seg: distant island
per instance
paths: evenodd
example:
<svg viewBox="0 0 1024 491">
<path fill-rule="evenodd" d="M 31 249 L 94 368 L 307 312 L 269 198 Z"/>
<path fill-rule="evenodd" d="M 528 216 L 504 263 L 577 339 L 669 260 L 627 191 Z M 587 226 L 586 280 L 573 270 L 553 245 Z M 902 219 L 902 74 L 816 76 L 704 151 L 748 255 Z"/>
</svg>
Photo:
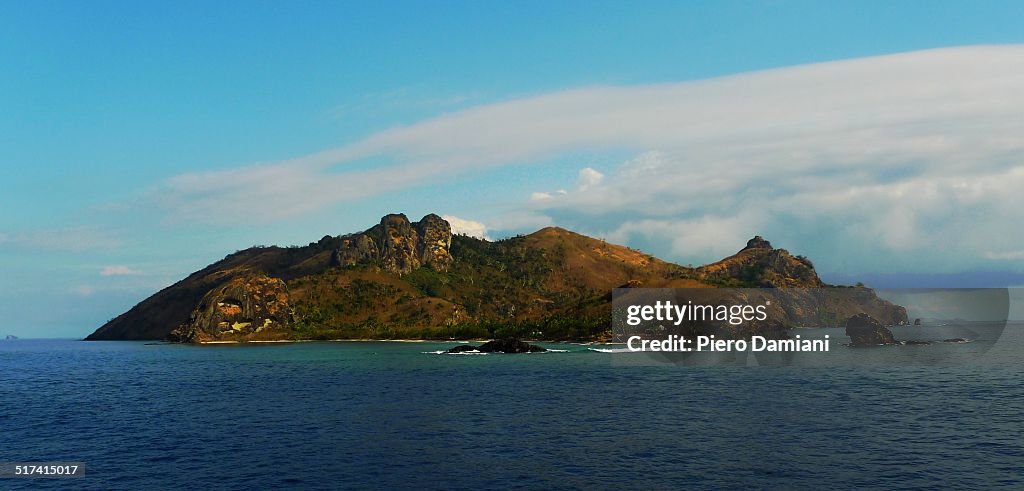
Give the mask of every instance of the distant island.
<svg viewBox="0 0 1024 491">
<path fill-rule="evenodd" d="M 166 340 L 184 342 L 358 339 L 482 339 L 511 338 L 584 341 L 610 339 L 611 290 L 618 287 L 684 288 L 729 287 L 784 288 L 825 288 L 809 259 L 774 247 L 762 237 L 754 237 L 739 252 L 720 261 L 696 268 L 669 263 L 645 253 L 556 227 L 493 242 L 452 233 L 449 223 L 433 213 L 413 223 L 404 214 L 389 214 L 364 232 L 325 237 L 302 247 L 258 246 L 236 252 L 156 293 L 97 329 L 86 340 Z M 878 298 L 869 288 L 857 287 L 859 291 L 850 301 L 823 306 L 802 298 L 784 321 L 788 326 L 841 325 L 849 316 L 864 312 L 888 324 L 906 323 L 906 309 Z"/>
<path fill-rule="evenodd" d="M 11 335 L 6 335 L 4 339 L 8 341 L 15 340 L 19 339 L 18 338 L 17 336 Z"/>
</svg>

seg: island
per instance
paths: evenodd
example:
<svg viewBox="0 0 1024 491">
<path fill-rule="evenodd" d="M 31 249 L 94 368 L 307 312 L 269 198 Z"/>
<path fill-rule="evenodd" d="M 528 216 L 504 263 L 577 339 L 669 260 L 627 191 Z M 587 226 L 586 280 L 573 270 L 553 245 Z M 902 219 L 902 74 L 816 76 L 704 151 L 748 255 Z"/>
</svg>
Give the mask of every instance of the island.
<svg viewBox="0 0 1024 491">
<path fill-rule="evenodd" d="M 327 236 L 301 247 L 258 246 L 236 252 L 158 292 L 97 329 L 86 340 L 164 340 L 189 343 L 294 340 L 375 339 L 489 340 L 500 339 L 567 341 L 608 340 L 611 336 L 611 291 L 617 287 L 682 288 L 747 288 L 800 289 L 829 287 L 818 276 L 811 260 L 776 247 L 758 235 L 735 254 L 705 266 L 691 267 L 665 261 L 643 252 L 553 226 L 495 242 L 452 233 L 450 223 L 432 213 L 413 223 L 403 214 L 389 214 L 363 232 Z M 908 316 L 903 308 L 877 297 L 871 289 L 859 286 L 844 300 L 825 303 L 795 293 L 782 321 L 785 326 L 840 326 L 849 316 L 864 313 L 887 324 L 905 324 Z"/>
</svg>

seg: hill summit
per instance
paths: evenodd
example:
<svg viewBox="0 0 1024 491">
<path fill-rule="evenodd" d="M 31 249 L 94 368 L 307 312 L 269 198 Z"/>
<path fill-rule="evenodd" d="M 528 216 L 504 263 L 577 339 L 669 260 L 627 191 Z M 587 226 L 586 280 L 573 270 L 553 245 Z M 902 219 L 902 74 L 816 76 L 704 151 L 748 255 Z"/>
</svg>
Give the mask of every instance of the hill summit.
<svg viewBox="0 0 1024 491">
<path fill-rule="evenodd" d="M 610 326 L 610 291 L 616 287 L 689 288 L 732 287 L 824 287 L 809 260 L 774 247 L 758 235 L 733 256 L 699 268 L 682 267 L 639 251 L 555 227 L 493 242 L 451 233 L 451 224 L 432 213 L 413 223 L 404 214 L 390 214 L 363 232 L 326 237 L 302 247 L 255 247 L 236 252 L 158 292 L 97 329 L 87 340 L 160 339 L 188 342 L 300 339 L 387 339 L 404 338 L 459 339 L 515 336 L 539 339 L 578 340 L 608 338 Z M 814 307 L 789 321 L 810 324 L 864 310 L 879 318 L 900 320 L 900 309 L 866 290 L 864 300 L 823 317 Z"/>
</svg>

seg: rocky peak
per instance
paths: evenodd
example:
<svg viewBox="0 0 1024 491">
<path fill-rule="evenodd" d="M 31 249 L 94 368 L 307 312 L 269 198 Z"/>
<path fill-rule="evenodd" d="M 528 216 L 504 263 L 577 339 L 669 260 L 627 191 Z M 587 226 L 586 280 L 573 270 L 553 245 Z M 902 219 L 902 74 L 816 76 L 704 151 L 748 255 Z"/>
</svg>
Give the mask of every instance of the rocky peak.
<svg viewBox="0 0 1024 491">
<path fill-rule="evenodd" d="M 340 239 L 340 246 L 333 253 L 331 263 L 337 266 L 345 266 L 377 261 L 384 270 L 400 274 L 405 274 L 423 266 L 430 266 L 440 271 L 446 271 L 452 262 L 450 251 L 452 236 L 450 224 L 436 214 L 428 214 L 417 222 L 412 222 L 403 214 L 389 214 L 382 217 L 380 223 L 362 233 L 345 236 Z"/>
<path fill-rule="evenodd" d="M 810 261 L 801 256 L 794 257 L 785 249 L 774 249 L 769 242 L 760 236 L 756 236 L 747 242 L 746 246 L 734 255 L 717 262 L 698 268 L 698 272 L 703 278 L 714 281 L 728 281 L 737 280 L 749 286 L 766 287 L 819 287 L 823 285 Z"/>
<path fill-rule="evenodd" d="M 429 265 L 440 271 L 446 271 L 451 264 L 452 260 L 450 252 L 452 237 L 451 227 L 449 223 L 436 214 L 428 214 L 418 222 L 414 224 L 419 236 L 418 253 L 422 265 Z"/>
<path fill-rule="evenodd" d="M 762 237 L 758 235 L 748 241 L 746 245 L 742 250 L 755 249 L 773 249 L 771 243 Z"/>
<path fill-rule="evenodd" d="M 380 246 L 380 258 L 381 266 L 386 270 L 403 274 L 418 268 L 422 265 L 418 252 L 421 241 L 418 233 L 404 214 L 388 214 L 381 219 L 377 236 Z"/>
<path fill-rule="evenodd" d="M 380 225 L 383 227 L 395 228 L 400 229 L 410 228 L 411 224 L 406 215 L 402 213 L 394 213 L 385 215 L 381 218 Z"/>
</svg>

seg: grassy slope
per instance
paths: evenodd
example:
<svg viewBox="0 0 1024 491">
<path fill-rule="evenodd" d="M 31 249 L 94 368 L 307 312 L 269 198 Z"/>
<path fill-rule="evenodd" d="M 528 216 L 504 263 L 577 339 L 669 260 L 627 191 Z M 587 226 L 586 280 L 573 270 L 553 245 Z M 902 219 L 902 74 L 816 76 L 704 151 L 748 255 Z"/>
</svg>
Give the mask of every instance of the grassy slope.
<svg viewBox="0 0 1024 491">
<path fill-rule="evenodd" d="M 308 338 L 481 338 L 507 334 L 550 339 L 577 339 L 597 336 L 608 329 L 609 309 L 607 291 L 634 279 L 651 286 L 697 286 L 693 271 L 625 247 L 609 244 L 562 229 L 547 228 L 532 234 L 490 243 L 461 235 L 453 238 L 453 266 L 446 273 L 423 267 L 399 278 L 372 265 L 336 268 L 288 282 L 300 321 L 294 336 Z"/>
</svg>

